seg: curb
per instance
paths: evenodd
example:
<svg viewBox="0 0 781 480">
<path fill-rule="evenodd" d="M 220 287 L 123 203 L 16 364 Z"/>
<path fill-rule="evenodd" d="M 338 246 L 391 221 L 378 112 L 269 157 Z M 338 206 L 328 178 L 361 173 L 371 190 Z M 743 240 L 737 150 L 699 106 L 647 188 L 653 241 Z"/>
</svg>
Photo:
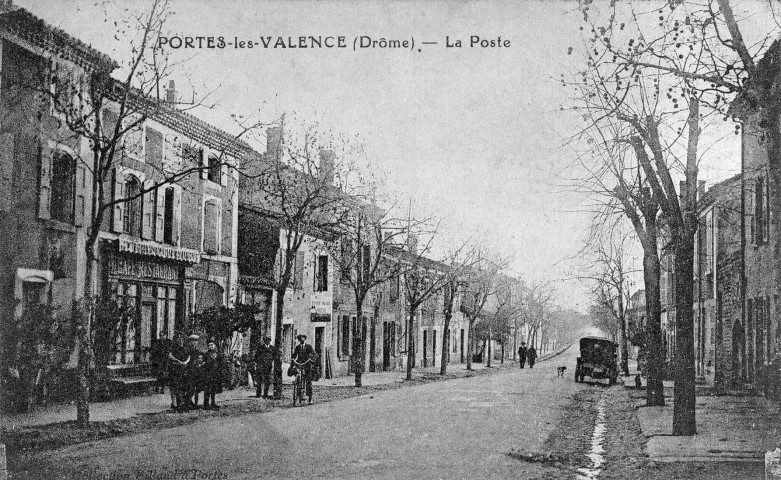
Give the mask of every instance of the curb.
<svg viewBox="0 0 781 480">
<path fill-rule="evenodd" d="M 537 361 L 540 362 L 548 360 L 557 356 L 563 353 L 573 345 L 574 344 L 570 344 L 562 348 L 557 351 L 548 353 L 543 355 L 539 357 Z"/>
</svg>

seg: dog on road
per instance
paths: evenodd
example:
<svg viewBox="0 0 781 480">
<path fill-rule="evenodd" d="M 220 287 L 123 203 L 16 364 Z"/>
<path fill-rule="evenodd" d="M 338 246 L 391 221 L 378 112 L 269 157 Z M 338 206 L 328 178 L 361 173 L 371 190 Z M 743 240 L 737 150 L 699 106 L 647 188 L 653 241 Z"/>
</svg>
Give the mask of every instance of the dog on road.
<svg viewBox="0 0 781 480">
<path fill-rule="evenodd" d="M 557 367 L 557 373 L 558 377 L 564 378 L 564 373 L 567 367 L 565 366 L 561 366 Z"/>
</svg>

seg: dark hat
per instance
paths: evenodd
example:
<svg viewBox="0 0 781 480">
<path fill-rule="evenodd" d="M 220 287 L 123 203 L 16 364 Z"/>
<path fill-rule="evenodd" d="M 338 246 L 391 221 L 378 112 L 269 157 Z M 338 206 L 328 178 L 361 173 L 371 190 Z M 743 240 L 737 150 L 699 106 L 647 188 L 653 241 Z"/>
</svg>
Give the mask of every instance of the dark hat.
<svg viewBox="0 0 781 480">
<path fill-rule="evenodd" d="M 298 339 L 299 339 L 303 338 L 304 340 L 308 337 L 304 334 L 300 334 L 295 337 Z"/>
</svg>

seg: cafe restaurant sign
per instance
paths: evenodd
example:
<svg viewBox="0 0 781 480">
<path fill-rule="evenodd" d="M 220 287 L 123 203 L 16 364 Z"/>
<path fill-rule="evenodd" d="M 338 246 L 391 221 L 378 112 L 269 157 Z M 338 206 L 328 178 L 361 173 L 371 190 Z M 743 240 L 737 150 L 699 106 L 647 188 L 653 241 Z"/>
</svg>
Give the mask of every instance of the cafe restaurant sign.
<svg viewBox="0 0 781 480">
<path fill-rule="evenodd" d="M 148 242 L 144 242 L 125 238 L 119 238 L 118 251 L 140 255 L 144 255 L 190 263 L 199 263 L 200 259 L 200 252 L 193 250 L 180 248 Z"/>
<path fill-rule="evenodd" d="M 109 274 L 113 275 L 131 277 L 143 279 L 148 279 L 174 281 L 178 280 L 178 272 L 176 268 L 170 264 L 141 260 L 134 260 L 127 258 L 112 256 L 109 262 Z"/>
</svg>

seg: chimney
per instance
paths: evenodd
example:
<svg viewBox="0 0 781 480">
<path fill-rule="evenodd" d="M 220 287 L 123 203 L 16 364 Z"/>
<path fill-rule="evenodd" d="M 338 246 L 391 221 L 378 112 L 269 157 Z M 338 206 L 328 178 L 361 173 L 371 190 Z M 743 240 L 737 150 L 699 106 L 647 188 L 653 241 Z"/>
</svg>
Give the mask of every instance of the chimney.
<svg viewBox="0 0 781 480">
<path fill-rule="evenodd" d="M 408 247 L 410 254 L 411 252 L 414 256 L 418 254 L 418 240 L 417 236 L 413 234 L 409 234 L 407 240 Z"/>
<path fill-rule="evenodd" d="M 172 105 L 176 103 L 176 95 L 177 93 L 175 88 L 175 84 L 174 80 L 170 80 L 168 88 L 166 92 L 166 102 Z"/>
<path fill-rule="evenodd" d="M 319 178 L 329 185 L 333 185 L 335 164 L 334 162 L 335 154 L 333 150 L 329 150 L 321 149 L 319 152 L 320 159 L 319 170 Z"/>
<path fill-rule="evenodd" d="M 267 138 L 266 153 L 270 160 L 277 161 L 281 160 L 282 136 L 282 127 L 267 127 Z"/>
</svg>

